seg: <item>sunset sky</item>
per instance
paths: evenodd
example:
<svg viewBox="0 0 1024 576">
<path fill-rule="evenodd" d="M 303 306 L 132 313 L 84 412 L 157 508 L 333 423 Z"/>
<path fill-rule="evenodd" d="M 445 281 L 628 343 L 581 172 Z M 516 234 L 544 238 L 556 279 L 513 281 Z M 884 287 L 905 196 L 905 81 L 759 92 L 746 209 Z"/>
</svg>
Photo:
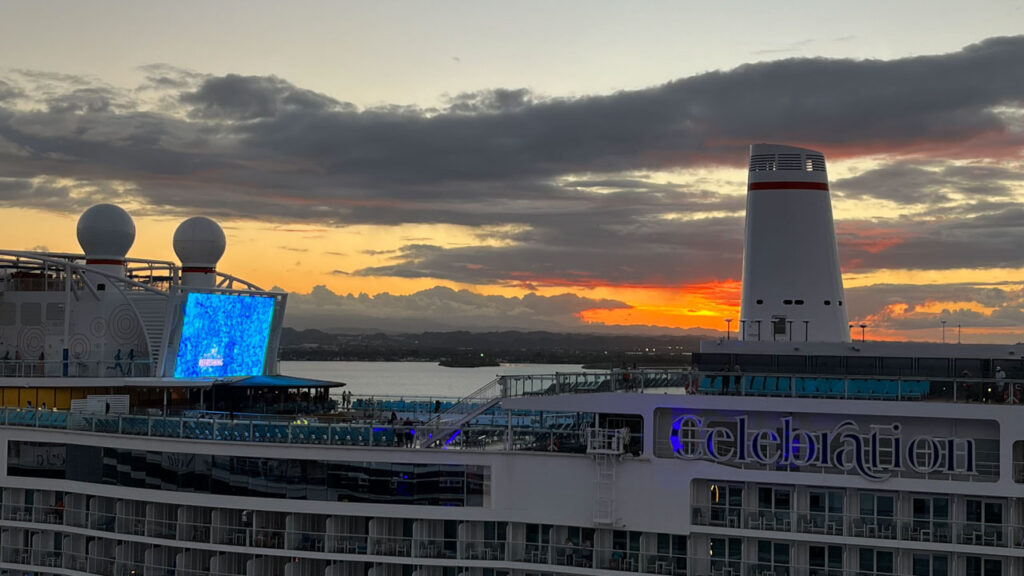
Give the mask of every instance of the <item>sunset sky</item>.
<svg viewBox="0 0 1024 576">
<path fill-rule="evenodd" d="M 933 2 L 784 3 L 588 2 L 15 2 L 0 0 L 0 247 L 79 252 L 74 226 L 82 210 L 101 201 L 120 204 L 134 217 L 138 232 L 131 256 L 175 260 L 170 238 L 181 219 L 209 215 L 224 226 L 229 248 L 218 269 L 290 293 L 287 326 L 326 328 L 527 330 L 636 332 L 725 331 L 725 318 L 738 318 L 748 144 L 758 141 L 807 146 L 826 153 L 850 318 L 868 324 L 867 338 L 939 340 L 944 319 L 948 337 L 970 342 L 1024 341 L 1024 35 L 1024 10 L 1018 1 L 979 1 L 936 10 Z"/>
</svg>

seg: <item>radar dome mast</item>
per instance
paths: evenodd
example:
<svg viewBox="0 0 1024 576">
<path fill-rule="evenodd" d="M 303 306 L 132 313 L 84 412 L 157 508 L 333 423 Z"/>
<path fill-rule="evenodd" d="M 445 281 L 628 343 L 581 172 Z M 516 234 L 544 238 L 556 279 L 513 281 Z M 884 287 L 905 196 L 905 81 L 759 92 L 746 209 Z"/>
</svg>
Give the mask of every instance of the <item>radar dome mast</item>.
<svg viewBox="0 0 1024 576">
<path fill-rule="evenodd" d="M 123 209 L 113 204 L 97 204 L 87 209 L 80 217 L 77 224 L 77 238 L 86 258 L 86 264 L 99 271 L 123 277 L 125 273 L 125 258 L 134 242 L 136 230 L 132 217 Z"/>
<path fill-rule="evenodd" d="M 182 284 L 187 287 L 212 288 L 216 286 L 216 266 L 225 251 L 226 243 L 224 232 L 218 224 L 210 218 L 198 216 L 186 220 L 179 225 L 173 236 L 173 248 L 182 265 Z"/>
</svg>

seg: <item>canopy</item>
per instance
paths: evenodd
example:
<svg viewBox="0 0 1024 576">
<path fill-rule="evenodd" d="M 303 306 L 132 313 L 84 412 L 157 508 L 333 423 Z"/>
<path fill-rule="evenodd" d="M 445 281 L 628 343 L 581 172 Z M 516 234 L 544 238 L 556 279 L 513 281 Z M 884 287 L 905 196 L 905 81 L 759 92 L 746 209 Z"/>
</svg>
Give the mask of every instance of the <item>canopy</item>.
<svg viewBox="0 0 1024 576">
<path fill-rule="evenodd" d="M 258 375 L 254 376 L 240 377 L 230 379 L 220 379 L 213 383 L 217 385 L 226 385 L 231 387 L 296 388 L 327 388 L 344 387 L 345 383 L 295 377 L 283 375 Z"/>
</svg>

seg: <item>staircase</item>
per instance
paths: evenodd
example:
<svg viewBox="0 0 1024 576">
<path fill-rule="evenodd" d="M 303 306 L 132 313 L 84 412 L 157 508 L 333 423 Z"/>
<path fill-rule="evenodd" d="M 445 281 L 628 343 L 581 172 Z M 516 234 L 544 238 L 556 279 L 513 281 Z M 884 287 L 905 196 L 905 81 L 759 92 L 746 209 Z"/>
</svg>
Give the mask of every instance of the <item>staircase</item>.
<svg viewBox="0 0 1024 576">
<path fill-rule="evenodd" d="M 453 438 L 455 433 L 460 430 L 463 425 L 498 404 L 503 399 L 505 391 L 504 377 L 499 376 L 493 380 L 459 401 L 443 412 L 420 427 L 422 431 L 431 430 L 428 439 L 419 439 L 418 447 L 444 447 Z"/>
<path fill-rule="evenodd" d="M 150 376 L 158 376 L 157 372 L 166 330 L 166 317 L 168 301 L 167 295 L 148 291 L 126 290 L 125 295 L 129 303 L 135 310 L 140 320 L 149 351 L 151 371 Z"/>
</svg>

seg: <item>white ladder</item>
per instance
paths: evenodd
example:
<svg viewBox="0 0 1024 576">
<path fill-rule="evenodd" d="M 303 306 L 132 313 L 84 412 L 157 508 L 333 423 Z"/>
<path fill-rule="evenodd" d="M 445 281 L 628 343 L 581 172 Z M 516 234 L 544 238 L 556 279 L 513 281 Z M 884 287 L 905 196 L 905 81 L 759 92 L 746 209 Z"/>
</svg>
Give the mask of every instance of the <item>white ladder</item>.
<svg viewBox="0 0 1024 576">
<path fill-rule="evenodd" d="M 616 469 L 617 456 L 605 453 L 598 453 L 594 455 L 597 467 L 596 491 L 597 497 L 595 505 L 593 521 L 597 524 L 610 525 L 614 522 L 615 495 Z"/>
</svg>

